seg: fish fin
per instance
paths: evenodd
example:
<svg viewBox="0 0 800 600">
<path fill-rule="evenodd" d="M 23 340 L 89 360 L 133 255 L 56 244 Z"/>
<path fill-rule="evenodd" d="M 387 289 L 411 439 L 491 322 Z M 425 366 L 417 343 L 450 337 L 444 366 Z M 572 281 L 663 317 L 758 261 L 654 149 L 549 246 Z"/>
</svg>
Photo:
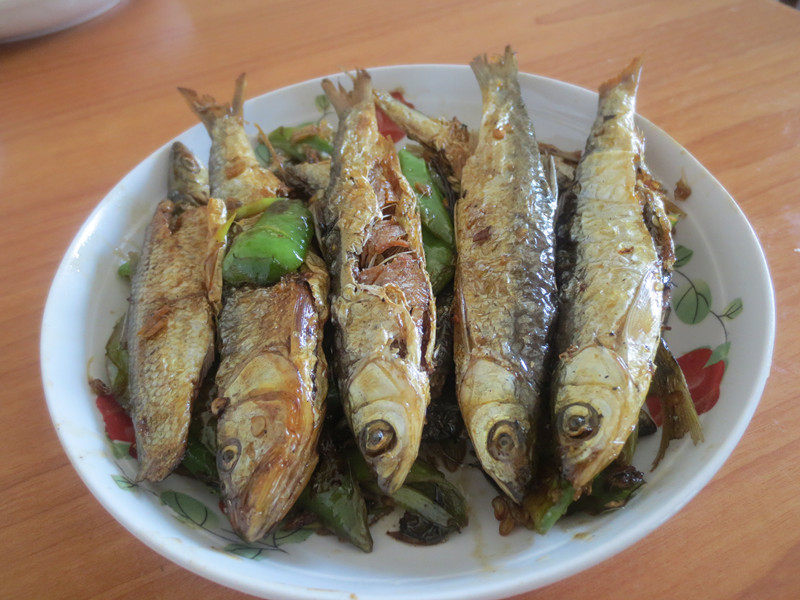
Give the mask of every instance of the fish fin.
<svg viewBox="0 0 800 600">
<path fill-rule="evenodd" d="M 512 46 L 506 46 L 503 56 L 494 56 L 490 58 L 485 54 L 476 57 L 469 63 L 482 91 L 488 88 L 492 79 L 506 79 L 516 77 L 518 70 L 516 56 L 511 47 Z"/>
<path fill-rule="evenodd" d="M 688 431 L 694 444 L 704 441 L 701 425 L 683 373 L 662 336 L 656 355 L 656 371 L 652 380 L 650 392 L 657 396 L 662 404 L 663 418 L 662 432 L 659 450 L 651 468 L 654 470 L 664 456 L 671 441 L 675 439 L 682 439 Z"/>
<path fill-rule="evenodd" d="M 372 96 L 371 76 L 364 70 L 358 70 L 355 77 L 352 78 L 354 86 L 352 91 L 347 91 L 340 83 L 337 87 L 331 80 L 327 79 L 323 80 L 322 87 L 340 118 L 345 114 L 353 107 L 362 102 L 371 100 Z"/>
<path fill-rule="evenodd" d="M 195 90 L 178 86 L 178 91 L 183 95 L 190 107 L 199 117 L 210 133 L 215 122 L 220 118 L 228 116 L 242 117 L 243 101 L 246 78 L 245 73 L 241 73 L 236 81 L 233 99 L 231 103 L 218 103 L 211 95 L 206 95 L 200 96 Z"/>
<path fill-rule="evenodd" d="M 642 67 L 642 58 L 637 56 L 615 77 L 601 84 L 599 88 L 599 94 L 601 99 L 619 86 L 624 86 L 631 94 L 635 94 L 638 85 Z"/>
</svg>

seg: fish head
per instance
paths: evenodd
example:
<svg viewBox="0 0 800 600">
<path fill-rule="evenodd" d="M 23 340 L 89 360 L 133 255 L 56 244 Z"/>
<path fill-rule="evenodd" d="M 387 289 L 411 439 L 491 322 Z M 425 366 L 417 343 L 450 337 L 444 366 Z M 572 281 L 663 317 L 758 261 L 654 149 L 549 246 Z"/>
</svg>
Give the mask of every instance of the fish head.
<svg viewBox="0 0 800 600">
<path fill-rule="evenodd" d="M 427 396 L 420 402 L 420 396 L 426 396 L 425 382 L 414 379 L 412 369 L 403 368 L 403 362 L 376 359 L 368 362 L 353 376 L 347 391 L 349 409 L 348 415 L 359 449 L 377 477 L 378 486 L 388 495 L 400 488 L 417 456 L 424 420 L 424 413 L 428 403 Z"/>
<path fill-rule="evenodd" d="M 476 453 L 483 468 L 510 498 L 521 504 L 532 473 L 532 455 L 533 427 L 528 403 L 518 401 L 521 395 L 527 396 L 532 393 L 512 370 L 494 361 L 482 357 L 471 362 L 459 386 L 459 404 Z"/>
<path fill-rule="evenodd" d="M 640 395 L 633 382 L 624 363 L 614 351 L 598 345 L 586 347 L 561 365 L 556 376 L 559 382 L 554 402 L 554 428 L 559 443 L 563 473 L 576 490 L 582 490 L 618 455 L 636 423 L 640 405 L 633 406 Z"/>
<path fill-rule="evenodd" d="M 319 429 L 314 423 L 314 414 L 310 403 L 302 401 L 300 382 L 293 365 L 286 359 L 274 355 L 270 357 L 260 357 L 260 367 L 264 368 L 259 379 L 262 385 L 251 389 L 246 395 L 236 395 L 220 414 L 217 426 L 217 468 L 228 515 L 235 530 L 244 539 L 251 541 L 259 539 L 287 513 L 305 486 L 317 462 L 316 445 Z M 241 375 L 236 384 L 243 383 Z"/>
</svg>

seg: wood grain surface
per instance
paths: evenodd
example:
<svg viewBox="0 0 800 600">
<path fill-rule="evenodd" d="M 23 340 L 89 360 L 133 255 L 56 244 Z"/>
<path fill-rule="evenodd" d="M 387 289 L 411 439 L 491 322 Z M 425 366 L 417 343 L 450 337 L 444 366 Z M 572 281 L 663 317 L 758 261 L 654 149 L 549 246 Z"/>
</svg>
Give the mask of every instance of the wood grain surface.
<svg viewBox="0 0 800 600">
<path fill-rule="evenodd" d="M 438 1 L 406 0 L 390 9 L 373 2 L 134 0 L 76 28 L 39 39 L 0 46 L 0 201 L 4 217 L 0 242 L 0 382 L 0 598 L 230 599 L 246 597 L 189 573 L 147 548 L 119 525 L 90 494 L 67 461 L 48 418 L 39 377 L 38 346 L 41 315 L 50 280 L 65 249 L 87 215 L 117 181 L 150 152 L 196 122 L 174 90 L 178 84 L 227 95 L 234 75 L 247 70 L 250 96 L 347 67 L 421 62 L 466 63 L 476 54 L 514 44 L 522 69 L 592 88 L 638 53 L 646 63 L 638 110 L 669 133 L 701 161 L 734 196 L 754 226 L 767 253 L 777 297 L 778 332 L 772 373 L 758 411 L 735 452 L 710 484 L 674 518 L 628 550 L 581 574 L 519 598 L 612 598 L 751 599 L 800 597 L 800 432 L 800 338 L 800 13 L 773 0 L 678 2 L 660 0 Z"/>
</svg>

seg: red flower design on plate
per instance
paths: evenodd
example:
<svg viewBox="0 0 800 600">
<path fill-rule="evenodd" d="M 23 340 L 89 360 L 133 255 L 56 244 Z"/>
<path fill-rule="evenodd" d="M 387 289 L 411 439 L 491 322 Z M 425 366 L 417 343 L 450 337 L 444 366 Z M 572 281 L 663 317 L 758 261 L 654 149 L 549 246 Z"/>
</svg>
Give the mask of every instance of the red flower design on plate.
<svg viewBox="0 0 800 600">
<path fill-rule="evenodd" d="M 707 364 L 713 353 L 711 348 L 698 348 L 678 358 L 677 361 L 683 373 L 698 414 L 705 413 L 715 406 L 719 398 L 720 392 L 720 386 L 725 370 L 725 362 L 720 360 L 710 365 Z M 663 421 L 661 402 L 656 396 L 647 396 L 647 406 L 656 425 L 661 426 Z"/>
<path fill-rule="evenodd" d="M 96 398 L 96 405 L 101 414 L 104 421 L 106 433 L 112 441 L 118 441 L 130 443 L 129 454 L 136 459 L 135 436 L 134 427 L 130 417 L 119 404 L 113 396 L 109 395 L 101 395 Z"/>
<path fill-rule="evenodd" d="M 405 132 L 387 116 L 385 112 L 376 106 L 376 115 L 379 132 L 383 135 L 391 138 L 394 143 L 396 143 L 405 137 Z M 403 98 L 403 92 L 395 91 L 390 93 L 393 97 L 411 108 L 415 106 Z"/>
</svg>

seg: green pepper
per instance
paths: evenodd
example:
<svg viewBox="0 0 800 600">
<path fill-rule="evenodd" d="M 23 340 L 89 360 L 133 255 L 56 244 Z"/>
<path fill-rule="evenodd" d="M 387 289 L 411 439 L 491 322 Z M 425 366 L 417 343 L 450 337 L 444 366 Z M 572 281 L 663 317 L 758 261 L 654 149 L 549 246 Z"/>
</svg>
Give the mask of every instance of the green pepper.
<svg viewBox="0 0 800 600">
<path fill-rule="evenodd" d="M 215 455 L 202 442 L 199 436 L 190 430 L 187 440 L 185 452 L 182 461 L 182 465 L 196 478 L 206 483 L 217 483 L 218 477 Z"/>
<path fill-rule="evenodd" d="M 320 441 L 320 460 L 308 484 L 298 499 L 298 505 L 315 514 L 326 528 L 365 552 L 372 552 L 373 542 L 369 529 L 366 504 L 347 462 L 337 455 L 330 437 Z"/>
<path fill-rule="evenodd" d="M 215 240 L 220 243 L 224 242 L 233 223 L 238 220 L 254 216 L 265 211 L 268 207 L 279 199 L 275 197 L 269 197 L 254 201 L 240 207 L 232 212 L 228 217 L 226 221 L 217 231 L 215 235 Z"/>
<path fill-rule="evenodd" d="M 313 130 L 316 122 L 308 122 L 295 127 L 289 127 L 281 126 L 269 133 L 268 140 L 275 149 L 283 153 L 293 160 L 302 162 L 309 160 L 308 150 L 311 149 L 317 152 L 325 154 L 329 156 L 333 153 L 333 147 L 330 141 L 315 133 L 292 142 L 292 138 L 299 132 L 304 129 Z"/>
<path fill-rule="evenodd" d="M 445 478 L 445 476 L 436 469 L 418 460 L 412 465 L 404 485 L 390 496 L 396 504 L 439 526 L 455 529 L 459 529 L 467 524 L 466 501 L 458 489 Z M 347 458 L 356 479 L 368 491 L 375 494 L 381 494 L 374 476 L 362 455 L 357 451 L 349 451 Z"/>
<path fill-rule="evenodd" d="M 111 386 L 111 390 L 116 400 L 126 411 L 130 411 L 128 395 L 128 387 L 129 361 L 128 354 L 125 344 L 125 326 L 126 314 L 117 320 L 114 326 L 105 346 L 106 368 Z"/>
<path fill-rule="evenodd" d="M 127 260 L 121 264 L 118 268 L 118 275 L 122 278 L 130 281 L 132 274 L 136 267 L 138 262 L 138 253 L 134 252 L 130 252 Z"/>
<path fill-rule="evenodd" d="M 237 285 L 248 283 L 258 285 L 267 285 L 278 281 L 283 275 L 299 268 L 305 258 L 313 230 L 311 214 L 301 201 L 279 199 L 268 206 L 254 226 L 238 235 L 234 240 L 223 261 L 223 278 L 228 284 Z"/>
<path fill-rule="evenodd" d="M 424 226 L 422 232 L 423 249 L 425 253 L 426 261 L 426 269 L 430 278 L 434 294 L 435 295 L 439 294 L 450 282 L 453 278 L 455 269 L 455 254 L 452 248 L 429 232 Z"/>
<path fill-rule="evenodd" d="M 416 195 L 422 223 L 433 235 L 452 249 L 455 245 L 454 234 L 454 229 L 451 217 L 445 205 L 442 193 L 435 184 L 426 161 L 403 148 L 398 153 L 401 169 Z"/>
<path fill-rule="evenodd" d="M 523 507 L 527 511 L 535 530 L 542 535 L 547 533 L 552 527 L 566 512 L 574 498 L 574 490 L 571 484 L 557 474 L 552 474 L 544 478 L 537 487 L 526 495 L 523 501 Z"/>
</svg>

